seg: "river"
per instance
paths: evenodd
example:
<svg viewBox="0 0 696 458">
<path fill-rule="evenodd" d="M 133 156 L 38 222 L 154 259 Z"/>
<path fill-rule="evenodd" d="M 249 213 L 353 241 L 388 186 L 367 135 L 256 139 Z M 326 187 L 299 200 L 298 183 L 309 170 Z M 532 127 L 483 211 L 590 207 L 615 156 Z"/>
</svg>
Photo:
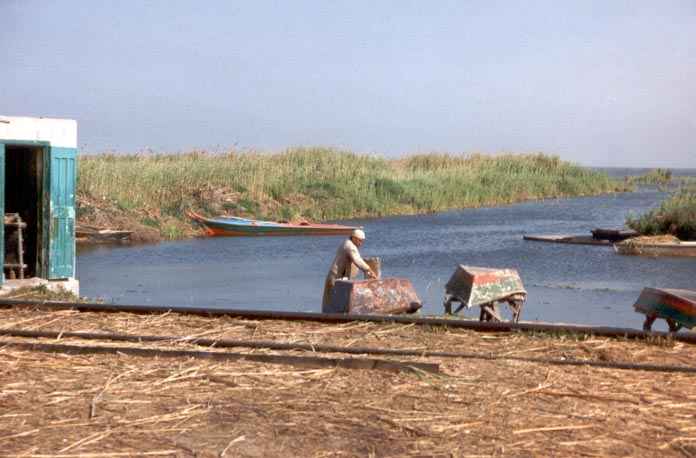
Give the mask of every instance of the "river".
<svg viewBox="0 0 696 458">
<path fill-rule="evenodd" d="M 343 221 L 347 224 L 364 226 L 368 238 L 361 251 L 364 256 L 381 256 L 383 276 L 404 277 L 411 280 L 424 303 L 423 314 L 441 314 L 444 285 L 458 264 L 518 269 L 528 293 L 528 299 L 522 313 L 522 320 L 603 325 L 640 328 L 643 318 L 631 308 L 643 287 L 695 288 L 696 260 L 687 258 L 655 258 L 616 255 L 611 247 L 555 244 L 522 240 L 524 234 L 588 234 L 594 227 L 621 227 L 629 214 L 639 214 L 657 205 L 667 194 L 658 190 L 646 188 L 633 193 L 531 202 L 501 207 L 460 210 L 429 215 Z M 205 238 L 138 246 L 101 247 L 79 250 L 77 262 L 82 295 L 118 304 L 151 304 L 173 306 L 224 307 L 319 312 L 324 278 L 342 237 L 272 237 L 268 238 Z M 464 311 L 463 316 L 478 317 L 478 310 Z M 667 329 L 659 320 L 653 329 Z"/>
</svg>

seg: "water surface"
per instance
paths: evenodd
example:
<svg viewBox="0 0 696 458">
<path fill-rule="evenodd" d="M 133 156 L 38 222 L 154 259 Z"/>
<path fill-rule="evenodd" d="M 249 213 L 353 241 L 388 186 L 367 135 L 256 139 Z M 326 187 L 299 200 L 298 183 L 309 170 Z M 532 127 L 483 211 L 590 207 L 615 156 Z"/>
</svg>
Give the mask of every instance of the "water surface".
<svg viewBox="0 0 696 458">
<path fill-rule="evenodd" d="M 428 215 L 345 221 L 366 227 L 367 241 L 361 251 L 364 256 L 382 257 L 383 276 L 409 277 L 424 303 L 424 314 L 441 314 L 444 285 L 458 264 L 518 269 L 529 294 L 522 316 L 526 320 L 641 327 L 642 318 L 631 307 L 643 287 L 693 288 L 696 277 L 696 260 L 685 258 L 660 258 L 619 256 L 609 247 L 555 244 L 523 241 L 524 234 L 588 234 L 594 227 L 621 227 L 628 214 L 638 214 L 658 204 L 667 194 L 654 189 L 644 189 L 635 193 L 523 203 L 504 207 L 471 209 Z M 319 312 L 324 278 L 342 237 L 272 237 L 268 238 L 205 238 L 153 245 L 82 250 L 78 256 L 78 273 L 82 295 L 102 298 L 112 303 L 181 306 L 226 307 Z M 465 311 L 466 316 L 477 316 L 478 310 Z"/>
</svg>

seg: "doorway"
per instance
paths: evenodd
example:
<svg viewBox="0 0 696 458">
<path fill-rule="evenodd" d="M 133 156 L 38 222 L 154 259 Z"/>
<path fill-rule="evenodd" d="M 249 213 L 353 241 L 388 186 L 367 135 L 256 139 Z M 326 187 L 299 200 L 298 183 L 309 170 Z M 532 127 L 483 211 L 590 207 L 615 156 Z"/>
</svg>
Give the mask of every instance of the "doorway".
<svg viewBox="0 0 696 458">
<path fill-rule="evenodd" d="M 30 278 L 36 276 L 43 276 L 42 257 L 43 241 L 41 235 L 43 231 L 43 203 L 44 187 L 45 147 L 36 145 L 19 145 L 5 144 L 5 220 L 12 219 L 11 214 L 18 214 L 22 222 L 26 224 L 21 233 L 23 253 L 23 262 L 26 266 L 23 273 L 23 278 Z M 17 225 L 6 225 L 4 234 L 5 258 L 5 265 L 19 263 L 19 235 Z M 19 278 L 18 268 L 13 269 L 4 267 L 5 278 Z"/>
</svg>

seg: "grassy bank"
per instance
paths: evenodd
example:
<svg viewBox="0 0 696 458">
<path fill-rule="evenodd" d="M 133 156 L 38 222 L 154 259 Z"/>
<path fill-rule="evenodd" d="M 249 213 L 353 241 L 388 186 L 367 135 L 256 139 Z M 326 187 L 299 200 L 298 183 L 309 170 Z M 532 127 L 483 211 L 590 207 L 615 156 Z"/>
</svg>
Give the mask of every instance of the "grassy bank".
<svg viewBox="0 0 696 458">
<path fill-rule="evenodd" d="M 672 171 L 668 169 L 656 168 L 640 176 L 627 177 L 625 180 L 631 184 L 640 185 L 654 185 L 663 186 L 671 183 L 673 176 Z"/>
<path fill-rule="evenodd" d="M 628 226 L 644 235 L 654 235 L 671 234 L 682 240 L 696 240 L 696 185 L 691 184 L 682 188 L 663 201 L 659 207 L 640 216 L 629 218 L 627 222 Z"/>
<path fill-rule="evenodd" d="M 388 159 L 321 148 L 296 148 L 278 154 L 234 153 L 219 155 L 199 152 L 177 155 L 104 155 L 80 157 L 78 188 L 78 219 L 87 223 L 108 223 L 109 217 L 115 225 L 137 224 L 167 238 L 184 237 L 191 227 L 183 215 L 187 208 L 207 214 L 233 214 L 261 218 L 290 220 L 301 217 L 316 221 L 334 219 L 434 212 L 457 208 L 501 205 L 525 200 L 590 195 L 614 191 L 621 185 L 604 174 L 562 161 L 557 157 L 538 154 L 529 155 L 469 156 L 438 154 L 417 155 L 399 159 Z"/>
</svg>

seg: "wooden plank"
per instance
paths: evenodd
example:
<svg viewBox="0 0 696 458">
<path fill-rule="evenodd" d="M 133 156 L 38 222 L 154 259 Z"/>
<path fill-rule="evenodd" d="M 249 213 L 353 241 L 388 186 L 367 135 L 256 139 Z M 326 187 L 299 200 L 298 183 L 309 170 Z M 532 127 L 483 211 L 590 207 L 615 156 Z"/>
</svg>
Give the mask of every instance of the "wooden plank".
<svg viewBox="0 0 696 458">
<path fill-rule="evenodd" d="M 11 341 L 0 342 L 0 344 L 30 351 L 37 351 L 72 355 L 77 354 L 124 354 L 132 356 L 149 357 L 187 357 L 211 359 L 221 361 L 247 361 L 272 364 L 279 364 L 306 367 L 333 367 L 349 369 L 361 369 L 380 370 L 392 372 L 408 371 L 413 372 L 421 371 L 431 373 L 439 373 L 439 364 L 431 363 L 393 361 L 369 358 L 336 358 L 308 356 L 257 354 L 249 354 L 230 352 L 221 352 L 182 350 L 171 350 L 126 346 L 89 346 L 58 344 L 51 344 Z"/>
<path fill-rule="evenodd" d="M 512 356 L 508 354 L 497 355 L 489 353 L 454 352 L 434 351 L 419 349 L 406 349 L 342 346 L 315 344 L 290 343 L 270 341 L 249 341 L 241 340 L 196 338 L 189 340 L 183 336 L 156 336 L 121 334 L 110 334 L 61 331 L 39 331 L 16 329 L 0 329 L 0 335 L 27 338 L 76 338 L 88 340 L 105 340 L 135 342 L 187 342 L 193 345 L 222 348 L 238 347 L 258 349 L 262 348 L 276 350 L 303 350 L 315 352 L 358 354 L 374 354 L 381 355 L 471 359 L 490 360 L 504 360 L 567 366 L 582 366 L 628 370 L 640 370 L 662 372 L 696 373 L 696 367 L 691 366 L 611 362 L 603 361 L 543 358 Z M 5 343 L 0 340 L 0 347 Z M 403 363 L 414 367 L 411 363 Z"/>
<path fill-rule="evenodd" d="M 574 334 L 633 339 L 640 339 L 660 337 L 667 337 L 676 341 L 696 344 L 696 333 L 692 332 L 669 333 L 665 332 L 645 332 L 641 330 L 608 326 L 600 326 L 539 322 L 503 323 L 422 316 L 400 315 L 359 315 L 243 309 L 227 306 L 213 308 L 188 306 L 174 307 L 170 305 L 118 304 L 59 301 L 48 301 L 33 299 L 0 299 L 0 308 L 22 307 L 39 308 L 50 310 L 58 310 L 71 309 L 88 312 L 151 314 L 174 314 L 203 316 L 211 318 L 225 316 L 243 319 L 266 320 L 303 321 L 326 323 L 341 323 L 358 322 L 414 324 L 421 326 L 441 326 L 450 328 L 467 329 L 484 332 L 560 332 Z"/>
<path fill-rule="evenodd" d="M 612 242 L 605 240 L 601 240 L 595 239 L 591 236 L 579 235 L 524 235 L 523 240 L 554 243 L 569 244 L 585 245 L 608 246 L 612 245 Z"/>
</svg>

